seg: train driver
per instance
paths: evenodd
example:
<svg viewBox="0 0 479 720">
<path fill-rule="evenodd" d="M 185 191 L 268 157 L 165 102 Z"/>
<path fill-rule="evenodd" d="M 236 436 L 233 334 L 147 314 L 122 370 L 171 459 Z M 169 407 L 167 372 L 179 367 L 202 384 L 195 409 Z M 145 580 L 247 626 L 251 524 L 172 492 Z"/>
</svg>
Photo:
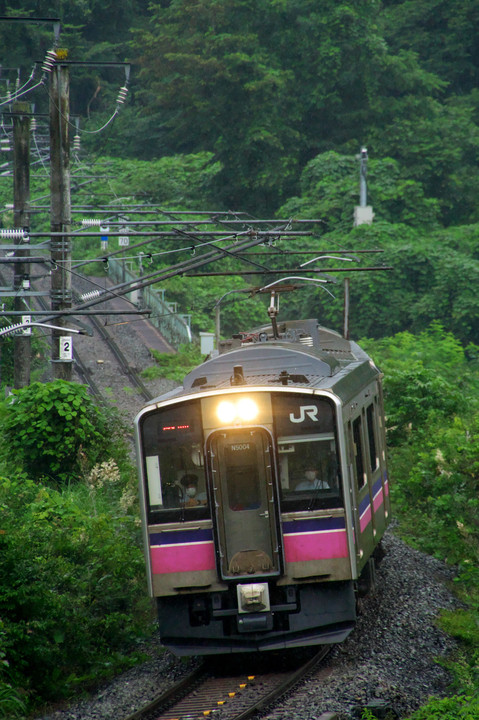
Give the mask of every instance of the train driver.
<svg viewBox="0 0 479 720">
<path fill-rule="evenodd" d="M 295 487 L 295 491 L 314 490 L 318 489 L 322 489 L 329 490 L 330 486 L 328 482 L 320 478 L 318 471 L 313 465 L 309 465 L 305 467 L 304 479 Z"/>
<path fill-rule="evenodd" d="M 198 477 L 194 474 L 185 474 L 180 482 L 184 489 L 183 506 L 187 508 L 200 506 L 206 504 L 206 493 L 198 493 Z"/>
</svg>

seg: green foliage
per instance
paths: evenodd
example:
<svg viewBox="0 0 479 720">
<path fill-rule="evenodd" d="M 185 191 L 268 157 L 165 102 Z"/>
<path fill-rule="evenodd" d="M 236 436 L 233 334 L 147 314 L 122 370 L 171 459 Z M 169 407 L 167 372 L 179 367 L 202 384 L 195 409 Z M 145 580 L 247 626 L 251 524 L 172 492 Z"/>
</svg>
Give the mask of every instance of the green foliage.
<svg viewBox="0 0 479 720">
<path fill-rule="evenodd" d="M 467 353 L 455 337 L 438 323 L 434 323 L 430 328 L 416 335 L 404 332 L 377 342 L 361 340 L 385 374 L 385 400 L 387 431 L 390 447 L 389 467 L 392 479 L 391 494 L 394 515 L 399 519 L 399 532 L 412 545 L 458 567 L 455 589 L 465 604 L 465 609 L 443 612 L 439 620 L 441 627 L 460 641 L 460 649 L 445 662 L 453 677 L 459 696 L 430 702 L 413 716 L 414 720 L 427 720 L 434 718 L 478 718 L 477 692 L 479 685 L 478 667 L 479 627 L 479 500 L 478 495 L 479 461 L 479 422 L 476 348 L 468 348 Z"/>
<path fill-rule="evenodd" d="M 479 297 L 475 288 L 475 279 L 479 270 L 477 255 L 477 242 L 478 224 L 430 231 L 426 236 L 420 229 L 403 224 L 394 224 L 380 221 L 370 226 L 361 226 L 347 233 L 338 231 L 327 233 L 321 240 L 321 247 L 338 247 L 359 250 L 381 250 L 378 254 L 361 256 L 361 265 L 393 268 L 387 271 L 359 272 L 351 274 L 350 330 L 354 337 L 365 336 L 378 339 L 389 337 L 403 331 L 419 334 L 436 320 L 466 346 L 468 343 L 479 344 Z M 318 305 L 311 290 L 302 292 L 307 300 L 305 304 L 305 315 L 319 317 L 322 323 L 342 329 L 342 302 L 321 302 L 320 311 L 307 309 Z M 341 284 L 331 288 L 340 301 L 342 297 Z M 320 264 L 327 273 L 328 261 Z M 332 268 L 342 263 L 330 261 Z M 315 247 L 311 241 L 307 247 Z M 288 299 L 282 306 L 287 307 Z"/>
<path fill-rule="evenodd" d="M 0 681 L 0 720 L 15 720 L 15 718 L 21 718 L 25 717 L 26 707 L 25 703 L 22 701 L 18 692 L 12 688 L 10 684 Z"/>
<path fill-rule="evenodd" d="M 385 3 L 385 28 L 388 42 L 395 51 L 404 45 L 404 38 L 407 37 L 407 45 L 418 54 L 425 68 L 441 75 L 448 83 L 448 94 L 467 94 L 478 85 L 478 71 L 474 29 L 479 21 L 479 7 L 476 2 L 462 2 L 462 0 L 422 0 L 418 3 L 414 0 L 393 0 Z"/>
<path fill-rule="evenodd" d="M 150 202 L 161 203 L 165 208 L 169 206 L 201 208 L 210 202 L 211 185 L 220 168 L 213 160 L 213 152 L 198 152 L 194 154 L 180 154 L 150 160 L 126 159 L 103 156 L 95 162 L 95 170 L 98 174 L 107 173 L 110 177 L 107 188 L 118 197 L 143 197 Z M 94 202 L 105 186 L 104 180 L 98 180 L 88 186 L 88 192 Z"/>
<path fill-rule="evenodd" d="M 294 216 L 299 217 L 321 218 L 325 223 L 325 228 L 347 231 L 351 230 L 354 206 L 358 204 L 359 166 L 357 158 L 352 155 L 342 155 L 334 151 L 320 154 L 308 162 L 301 174 L 301 196 L 291 198 L 277 211 L 278 217 Z M 401 173 L 399 163 L 391 158 L 377 159 L 371 158 L 368 163 L 368 202 L 373 205 L 376 222 L 402 223 L 413 226 L 431 227 L 437 225 L 439 208 L 436 199 L 426 198 L 422 187 L 419 182 L 406 177 Z"/>
<path fill-rule="evenodd" d="M 467 369 L 467 362 L 463 346 L 454 335 L 446 330 L 440 322 L 435 321 L 427 329 L 414 335 L 409 332 L 399 332 L 392 338 L 384 338 L 373 342 L 361 341 L 375 356 L 380 358 L 381 368 L 387 375 L 395 369 L 417 363 L 421 364 L 427 369 L 440 374 L 452 381 L 458 381 L 458 367 L 463 371 Z"/>
<path fill-rule="evenodd" d="M 413 714 L 410 720 L 477 720 L 479 717 L 479 697 L 475 696 L 467 695 L 465 696 L 455 696 L 450 698 L 430 700 L 427 704 Z"/>
<path fill-rule="evenodd" d="M 188 344 L 180 345 L 178 352 L 174 354 L 168 353 L 161 353 L 154 349 L 150 350 L 158 365 L 146 369 L 142 373 L 143 377 L 150 379 L 154 379 L 159 377 L 174 380 L 178 382 L 182 381 L 186 374 L 203 361 L 204 357 L 201 354 L 198 346 L 192 343 Z"/>
<path fill-rule="evenodd" d="M 447 2 L 443 0 L 399 1 L 325 0 L 317 7 L 308 0 L 274 2 L 243 0 L 179 0 L 172 2 L 74 0 L 57 4 L 62 26 L 61 43 L 73 61 L 134 60 L 130 81 L 131 92 L 114 123 L 104 131 L 81 136 L 86 146 L 101 154 L 139 158 L 155 163 L 164 158 L 166 182 L 149 172 L 154 192 L 169 194 L 166 164 L 171 161 L 175 169 L 178 155 L 205 153 L 212 159 L 206 169 L 208 197 L 224 205 L 270 214 L 298 191 L 301 172 L 312 158 L 330 151 L 351 158 L 365 143 L 372 158 L 383 164 L 384 175 L 369 194 L 380 218 L 391 216 L 418 227 L 440 221 L 447 225 L 478 221 L 479 172 L 478 90 L 479 63 L 474 41 L 479 11 L 476 0 Z M 80 130 L 96 130 L 113 115 L 124 69 L 87 66 L 72 70 L 71 93 L 72 113 L 81 116 Z M 34 61 L 41 59 L 53 44 L 50 26 L 3 22 L 0 38 L 9 67 L 22 69 L 22 80 L 28 77 Z M 328 184 L 317 187 L 325 196 L 320 204 L 328 216 L 351 213 L 351 183 L 331 176 L 332 198 Z M 4 14 L 34 16 L 39 10 L 36 0 L 23 0 L 21 11 L 12 3 L 4 3 Z M 38 111 L 46 109 L 47 93 L 35 93 Z M 341 209 L 336 204 L 337 189 L 348 199 Z"/>
<path fill-rule="evenodd" d="M 395 198 L 389 198 L 390 182 L 372 195 L 375 204 L 399 213 L 412 224 L 428 224 L 439 216 L 448 224 L 478 220 L 477 206 L 479 133 L 477 123 L 477 100 L 471 78 L 479 71 L 475 52 L 466 59 L 463 47 L 457 54 L 458 61 L 432 62 L 438 55 L 435 22 L 419 11 L 426 40 L 419 48 L 418 34 L 397 33 L 397 28 L 411 23 L 410 2 L 398 3 L 398 13 L 388 11 L 378 2 L 323 2 L 319 11 L 306 0 L 290 3 L 203 0 L 198 3 L 181 0 L 152 7 L 150 27 L 135 31 L 133 49 L 141 68 L 139 102 L 144 106 L 143 123 L 150 122 L 154 142 L 163 154 L 202 150 L 213 151 L 221 166 L 216 192 L 226 205 L 241 206 L 258 212 L 273 208 L 295 191 L 301 170 L 315 154 L 329 150 L 353 154 L 365 142 L 375 158 L 387 158 Z M 458 27 L 463 27 L 472 48 L 473 40 L 466 18 L 478 10 L 458 12 L 459 24 L 450 23 L 450 15 L 441 7 L 442 21 L 460 44 Z M 467 91 L 448 84 L 460 65 L 468 67 Z M 326 185 L 322 206 L 328 212 L 329 199 Z M 393 161 L 400 161 L 400 177 Z M 409 214 L 404 205 L 417 210 Z"/>
<path fill-rule="evenodd" d="M 464 407 L 464 400 L 459 390 L 452 388 L 447 381 L 424 367 L 421 362 L 412 363 L 406 370 L 390 370 L 385 383 L 385 394 L 388 404 L 387 416 L 388 438 L 392 445 L 405 440 L 407 436 L 423 427 L 433 419 L 437 422 L 446 417 L 450 417 Z"/>
<path fill-rule="evenodd" d="M 1 457 L 8 469 L 22 468 L 30 477 L 37 479 L 47 478 L 57 482 L 66 482 L 77 479 L 82 473 L 107 455 L 111 446 L 112 427 L 88 394 L 85 386 L 60 380 L 49 383 L 36 383 L 18 390 L 0 404 L 0 413 L 2 424 L 0 442 Z"/>
<path fill-rule="evenodd" d="M 471 376 L 471 369 L 462 346 L 452 333 L 446 331 L 439 322 L 435 322 L 426 330 L 416 335 L 406 332 L 399 333 L 392 338 L 385 338 L 376 342 L 361 341 L 364 347 L 371 352 L 385 375 L 384 385 L 387 414 L 388 441 L 394 446 L 408 439 L 415 443 L 415 432 L 425 430 L 432 424 L 442 425 L 446 420 L 464 412 L 467 406 L 471 407 L 471 401 L 464 398 L 463 390 Z"/>
<path fill-rule="evenodd" d="M 1 530 L 0 537 L 0 573 L 2 580 L 0 591 L 0 658 L 4 659 L 0 671 L 0 682 L 12 686 L 11 702 L 13 706 L 19 688 L 31 707 L 43 702 L 71 696 L 78 688 L 107 678 L 137 661 L 138 656 L 126 654 L 136 640 L 150 630 L 150 618 L 144 583 L 144 563 L 136 517 L 131 511 L 131 477 L 123 480 L 111 462 L 91 473 L 85 485 L 81 484 L 70 490 L 56 490 L 42 486 L 23 475 L 1 478 L 0 485 Z"/>
<path fill-rule="evenodd" d="M 21 697 L 21 693 L 8 682 L 6 681 L 8 674 L 9 662 L 6 655 L 6 640 L 5 623 L 0 618 L 0 720 L 13 720 L 16 718 L 24 717 L 26 710 L 26 706 Z"/>
<path fill-rule="evenodd" d="M 181 307 L 192 309 L 192 328 L 194 332 L 206 331 L 211 332 L 215 330 L 215 321 L 216 303 L 220 301 L 220 316 L 221 334 L 227 337 L 242 330 L 248 330 L 257 325 L 267 322 L 268 318 L 264 304 L 256 298 L 251 298 L 243 291 L 250 287 L 251 283 L 239 276 L 228 277 L 226 288 L 224 278 L 206 277 L 202 278 L 182 277 L 176 277 L 167 281 L 163 285 L 169 300 L 178 302 Z M 227 271 L 231 263 L 226 259 L 222 263 L 222 268 Z M 238 292 L 229 292 L 234 290 Z"/>
</svg>

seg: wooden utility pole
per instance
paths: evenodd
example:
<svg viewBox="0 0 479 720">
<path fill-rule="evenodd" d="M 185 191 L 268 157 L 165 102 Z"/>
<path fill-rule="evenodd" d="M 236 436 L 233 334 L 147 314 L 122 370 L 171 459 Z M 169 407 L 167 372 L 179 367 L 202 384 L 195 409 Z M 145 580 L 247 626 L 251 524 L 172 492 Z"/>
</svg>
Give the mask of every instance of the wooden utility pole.
<svg viewBox="0 0 479 720">
<path fill-rule="evenodd" d="M 50 185 L 51 197 L 51 233 L 69 233 L 71 221 L 70 173 L 69 127 L 69 68 L 59 62 L 52 68 L 50 87 L 50 149 L 51 171 Z M 52 263 L 51 284 L 51 311 L 67 310 L 72 308 L 71 269 L 71 239 L 67 236 L 51 236 L 51 259 Z M 53 375 L 55 379 L 72 380 L 72 338 L 63 331 L 55 330 L 52 333 L 52 353 Z M 64 327 L 67 323 L 67 317 L 58 316 L 54 323 Z"/>
<path fill-rule="evenodd" d="M 18 245 L 25 245 L 25 249 L 17 249 L 15 255 L 19 258 L 25 258 L 24 262 L 14 262 L 14 279 L 13 284 L 15 296 L 14 303 L 14 311 L 25 311 L 25 316 L 29 317 L 29 309 L 22 297 L 22 291 L 30 290 L 30 266 L 28 259 L 30 253 L 28 236 L 30 221 L 30 105 L 25 102 L 18 102 L 13 105 L 13 130 L 14 146 L 13 151 L 14 171 L 14 227 L 25 231 L 24 239 L 18 241 Z M 31 351 L 31 340 L 30 331 L 24 330 L 22 335 L 14 336 L 14 387 L 19 388 L 28 386 L 30 382 Z"/>
</svg>

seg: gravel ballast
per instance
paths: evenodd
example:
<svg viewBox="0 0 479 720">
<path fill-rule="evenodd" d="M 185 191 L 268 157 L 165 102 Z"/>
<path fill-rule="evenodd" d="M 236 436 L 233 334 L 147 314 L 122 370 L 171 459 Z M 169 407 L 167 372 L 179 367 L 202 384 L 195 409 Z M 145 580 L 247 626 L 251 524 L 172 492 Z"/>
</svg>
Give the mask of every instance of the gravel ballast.
<svg viewBox="0 0 479 720">
<path fill-rule="evenodd" d="M 454 648 L 454 641 L 436 627 L 435 620 L 441 609 L 453 609 L 458 604 L 449 587 L 454 575 L 453 570 L 433 558 L 410 548 L 390 531 L 383 540 L 385 556 L 378 569 L 376 590 L 361 602 L 361 612 L 355 629 L 343 644 L 335 647 L 321 670 L 315 672 L 276 707 L 263 716 L 268 720 L 317 720 L 322 713 L 335 711 L 344 720 L 359 717 L 360 707 L 378 705 L 388 707 L 400 718 L 407 717 L 431 696 L 446 696 L 451 677 L 435 660 L 445 658 Z M 122 717 L 148 704 L 159 691 L 168 687 L 193 668 L 199 659 L 181 660 L 162 649 L 156 637 L 148 645 L 149 661 L 128 671 L 100 690 L 89 699 L 43 716 L 41 720 L 109 720 L 114 717 Z"/>
</svg>

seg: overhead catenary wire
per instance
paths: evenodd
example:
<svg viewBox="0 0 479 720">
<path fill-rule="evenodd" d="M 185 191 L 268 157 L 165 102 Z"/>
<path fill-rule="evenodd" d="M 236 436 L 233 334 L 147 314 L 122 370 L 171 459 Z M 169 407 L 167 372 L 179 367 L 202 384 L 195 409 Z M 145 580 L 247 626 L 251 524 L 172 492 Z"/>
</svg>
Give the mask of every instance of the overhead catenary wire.
<svg viewBox="0 0 479 720">
<path fill-rule="evenodd" d="M 106 301 L 115 295 L 121 295 L 141 289 L 156 282 L 168 279 L 175 276 L 184 275 L 187 271 L 204 265 L 219 259 L 224 256 L 224 249 L 216 248 L 200 257 L 192 258 L 165 269 L 157 271 L 134 281 L 125 282 L 118 285 L 111 289 L 106 289 L 101 297 L 82 303 L 70 309 L 62 311 L 56 312 L 55 316 L 62 315 L 68 315 L 75 314 L 76 311 L 83 310 Z M 238 243 L 233 243 L 228 249 L 234 254 L 240 250 L 249 248 L 261 243 L 261 238 L 255 237 L 253 238 L 249 237 Z"/>
</svg>

